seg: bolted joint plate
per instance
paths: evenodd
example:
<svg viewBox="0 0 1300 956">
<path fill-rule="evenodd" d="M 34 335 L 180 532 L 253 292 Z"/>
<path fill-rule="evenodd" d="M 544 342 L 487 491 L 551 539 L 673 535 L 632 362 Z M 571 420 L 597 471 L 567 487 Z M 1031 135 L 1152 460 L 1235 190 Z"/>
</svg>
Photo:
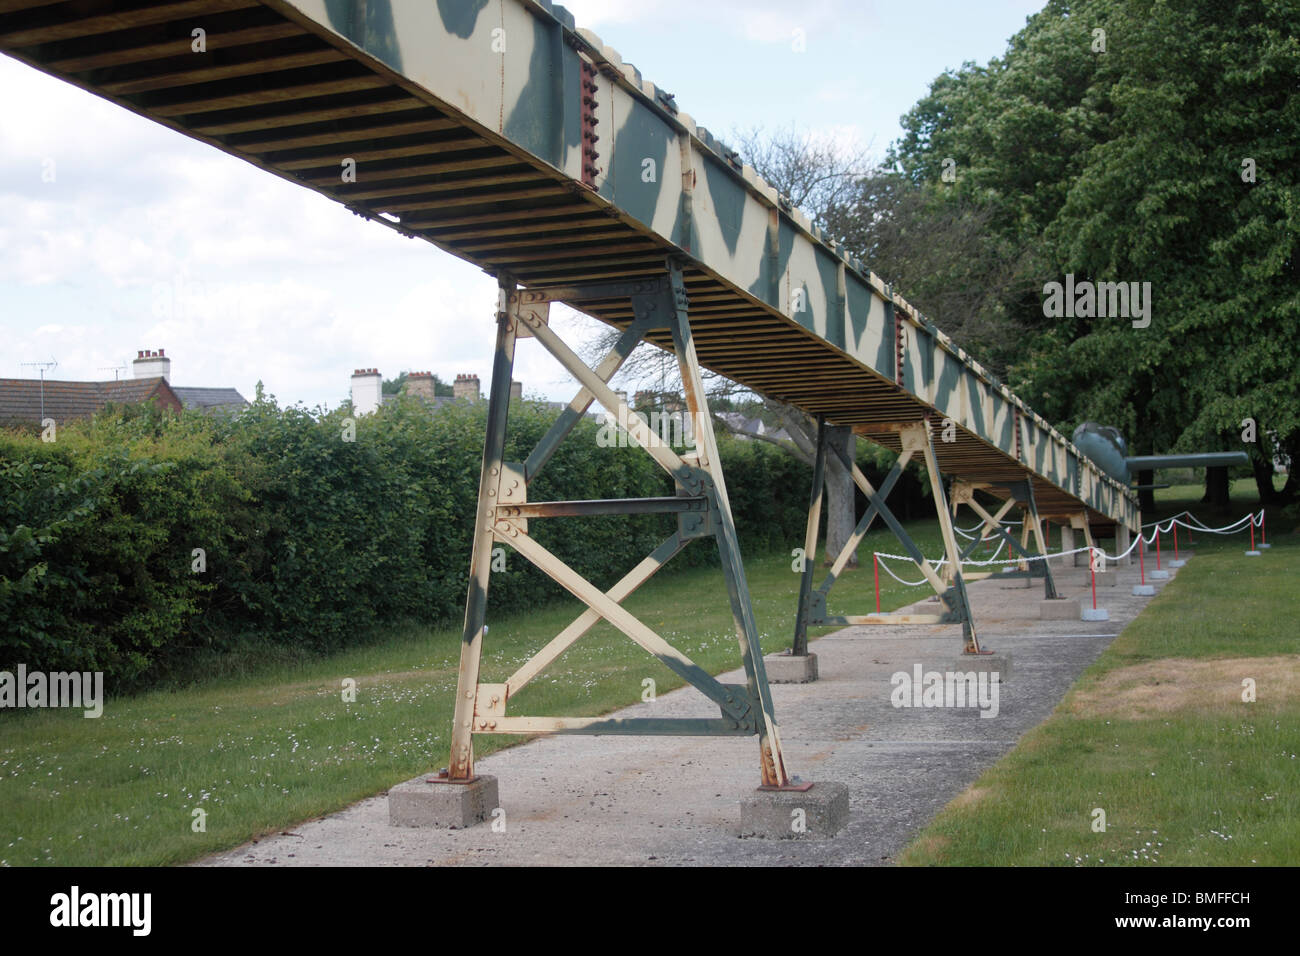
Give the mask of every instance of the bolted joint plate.
<svg viewBox="0 0 1300 956">
<path fill-rule="evenodd" d="M 533 337 L 533 328 L 542 325 L 549 325 L 550 300 L 545 297 L 545 292 L 514 291 L 507 294 L 503 291 L 498 294 L 504 297 L 504 310 L 514 321 L 514 329 L 517 338 Z"/>
<path fill-rule="evenodd" d="M 481 683 L 477 686 L 474 711 L 475 723 L 473 729 L 477 732 L 489 732 L 495 727 L 479 725 L 492 723 L 492 718 L 505 716 L 508 693 L 508 688 L 506 684 L 491 684 Z"/>
<path fill-rule="evenodd" d="M 658 289 L 651 293 L 633 295 L 631 299 L 634 317 L 646 324 L 646 332 L 670 328 L 673 317 L 666 305 L 665 293 L 662 289 Z"/>
<path fill-rule="evenodd" d="M 494 527 L 501 537 L 509 537 L 528 532 L 528 520 L 511 513 L 511 505 L 527 504 L 527 485 L 523 464 L 509 462 L 501 462 L 500 473 L 496 486 L 488 491 L 496 505 L 493 509 Z"/>
<path fill-rule="evenodd" d="M 827 594 L 820 590 L 813 590 L 810 595 L 808 610 L 808 624 L 817 625 L 824 624 L 828 615 L 827 602 Z"/>
<path fill-rule="evenodd" d="M 758 702 L 751 696 L 747 686 L 738 684 L 720 684 L 728 693 L 728 702 L 731 706 L 731 713 L 720 706 L 722 718 L 733 721 L 736 731 L 751 733 L 758 733 L 758 726 L 755 715 L 759 713 Z"/>
<path fill-rule="evenodd" d="M 913 423 L 910 423 L 900 428 L 899 432 L 901 443 L 901 450 L 905 452 L 922 453 L 927 449 L 929 441 L 929 424 L 926 420 Z"/>
<path fill-rule="evenodd" d="M 685 484 L 680 478 L 675 481 L 676 493 L 679 497 L 705 497 L 707 505 L 704 509 L 679 513 L 677 517 L 678 531 L 683 540 L 712 536 L 717 532 L 715 514 L 717 506 L 711 479 L 705 471 L 688 463 L 688 476 Z"/>
</svg>

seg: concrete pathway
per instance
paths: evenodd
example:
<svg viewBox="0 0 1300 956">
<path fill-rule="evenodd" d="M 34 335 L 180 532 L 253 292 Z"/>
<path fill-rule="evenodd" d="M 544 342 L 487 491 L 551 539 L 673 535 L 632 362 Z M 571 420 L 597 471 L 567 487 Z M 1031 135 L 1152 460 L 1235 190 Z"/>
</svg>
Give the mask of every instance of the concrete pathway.
<svg viewBox="0 0 1300 956">
<path fill-rule="evenodd" d="M 487 824 L 456 831 L 390 827 L 385 795 L 363 801 L 337 813 L 202 861 L 205 865 L 568 865 L 572 864 L 691 865 L 865 865 L 890 863 L 923 825 L 1015 744 L 1021 735 L 1047 717 L 1076 678 L 1150 599 L 1131 596 L 1138 570 L 1125 568 L 1099 576 L 1098 605 L 1109 610 L 1109 622 L 1040 622 L 1041 583 L 981 581 L 969 588 L 983 646 L 1012 655 L 1010 679 L 999 687 L 998 716 L 983 719 L 978 708 L 894 708 L 890 676 L 920 663 L 927 669 L 947 670 L 960 650 L 960 629 L 954 626 L 851 627 L 814 641 L 822 679 L 807 685 L 772 685 L 788 767 L 804 780 L 840 781 L 850 788 L 850 823 L 836 837 L 819 840 L 739 839 L 739 801 L 759 783 L 755 738 L 550 737 L 480 759 L 478 771 L 497 776 L 506 829 L 497 833 Z M 718 711 L 691 687 L 618 712 L 620 716 L 716 716 Z M 1086 568 L 1057 570 L 1060 592 L 1090 605 Z M 722 679 L 743 684 L 737 670 Z"/>
</svg>

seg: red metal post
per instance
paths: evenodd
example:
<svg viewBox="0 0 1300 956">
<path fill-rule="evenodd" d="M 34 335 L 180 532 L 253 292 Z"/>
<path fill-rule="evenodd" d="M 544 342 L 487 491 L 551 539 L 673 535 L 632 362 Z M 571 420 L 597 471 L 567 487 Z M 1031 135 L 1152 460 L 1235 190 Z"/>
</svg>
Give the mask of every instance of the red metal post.
<svg viewBox="0 0 1300 956">
<path fill-rule="evenodd" d="M 873 571 L 875 586 L 876 613 L 880 613 L 881 608 L 879 582 L 878 565 L 878 553 L 873 552 Z"/>
</svg>

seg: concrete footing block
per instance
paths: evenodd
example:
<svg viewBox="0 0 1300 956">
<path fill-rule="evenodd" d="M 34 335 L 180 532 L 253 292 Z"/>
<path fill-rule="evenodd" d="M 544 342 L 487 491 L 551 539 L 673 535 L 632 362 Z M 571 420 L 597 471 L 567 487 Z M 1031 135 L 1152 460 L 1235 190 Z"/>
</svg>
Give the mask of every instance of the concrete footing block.
<svg viewBox="0 0 1300 956">
<path fill-rule="evenodd" d="M 1170 578 L 1170 573 L 1168 570 L 1160 569 L 1149 571 L 1148 576 L 1156 580 L 1165 580 Z"/>
<path fill-rule="evenodd" d="M 1271 544 L 1267 543 L 1261 543 L 1257 545 L 1257 549 L 1267 549 L 1271 548 Z"/>
<path fill-rule="evenodd" d="M 817 681 L 818 677 L 817 655 L 812 653 L 802 656 L 783 654 L 764 655 L 764 665 L 769 683 L 805 683 Z"/>
<path fill-rule="evenodd" d="M 1073 598 L 1051 598 L 1040 601 L 1040 620 L 1075 621 L 1080 620 L 1080 600 Z"/>
<path fill-rule="evenodd" d="M 469 783 L 452 783 L 427 775 L 403 783 L 390 789 L 388 795 L 390 825 L 410 827 L 465 828 L 485 820 L 499 805 L 497 777 L 481 774 Z"/>
<path fill-rule="evenodd" d="M 1108 621 L 1109 617 L 1107 609 L 1103 608 L 1083 608 L 1081 611 L 1081 620 L 1091 622 Z"/>
<path fill-rule="evenodd" d="M 1113 570 L 1095 573 L 1095 586 L 1099 588 L 1116 586 L 1118 576 Z M 1093 575 L 1090 573 L 1086 573 L 1075 581 L 1076 585 L 1083 588 L 1091 588 L 1093 585 Z"/>
<path fill-rule="evenodd" d="M 815 782 L 806 790 L 758 790 L 741 801 L 741 819 L 740 836 L 773 839 L 814 839 L 832 836 L 847 824 L 849 813 L 848 787 L 844 784 L 833 782 Z"/>
<path fill-rule="evenodd" d="M 1153 585 L 1145 584 L 1140 584 L 1132 586 L 1132 594 L 1135 596 L 1153 596 L 1155 593 L 1155 589 Z"/>
<path fill-rule="evenodd" d="M 944 669 L 949 672 L 958 673 L 979 673 L 998 674 L 998 682 L 1008 682 L 1012 661 L 1012 654 L 1000 652 L 991 654 L 961 654 L 947 662 Z"/>
<path fill-rule="evenodd" d="M 1173 559 L 1168 562 L 1169 568 L 1177 569 L 1186 565 L 1187 561 L 1184 559 Z"/>
<path fill-rule="evenodd" d="M 1261 551 L 1257 550 L 1248 550 L 1244 552 L 1246 556 L 1261 556 Z"/>
</svg>

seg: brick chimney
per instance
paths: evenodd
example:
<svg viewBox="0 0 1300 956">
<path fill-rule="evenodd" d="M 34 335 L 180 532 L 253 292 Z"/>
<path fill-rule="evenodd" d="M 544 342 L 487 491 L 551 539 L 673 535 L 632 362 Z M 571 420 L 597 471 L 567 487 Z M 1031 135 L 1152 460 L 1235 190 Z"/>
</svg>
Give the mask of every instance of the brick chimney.
<svg viewBox="0 0 1300 956">
<path fill-rule="evenodd" d="M 170 382 L 170 359 L 165 356 L 163 348 L 156 351 L 139 350 L 136 358 L 132 364 L 134 378 L 138 379 L 162 376 Z"/>
<path fill-rule="evenodd" d="M 522 401 L 522 382 L 512 380 L 511 386 L 510 401 Z"/>
<path fill-rule="evenodd" d="M 363 415 L 372 413 L 378 409 L 382 403 L 382 376 L 376 368 L 356 369 L 351 378 L 351 398 L 354 415 Z"/>
<path fill-rule="evenodd" d="M 460 400 L 478 401 L 481 397 L 480 392 L 480 382 L 478 376 L 473 374 L 457 374 L 453 387 L 455 399 Z"/>
<path fill-rule="evenodd" d="M 429 371 L 409 372 L 405 385 L 405 391 L 408 395 L 421 398 L 431 402 L 435 400 L 435 385 L 433 373 Z"/>
</svg>

